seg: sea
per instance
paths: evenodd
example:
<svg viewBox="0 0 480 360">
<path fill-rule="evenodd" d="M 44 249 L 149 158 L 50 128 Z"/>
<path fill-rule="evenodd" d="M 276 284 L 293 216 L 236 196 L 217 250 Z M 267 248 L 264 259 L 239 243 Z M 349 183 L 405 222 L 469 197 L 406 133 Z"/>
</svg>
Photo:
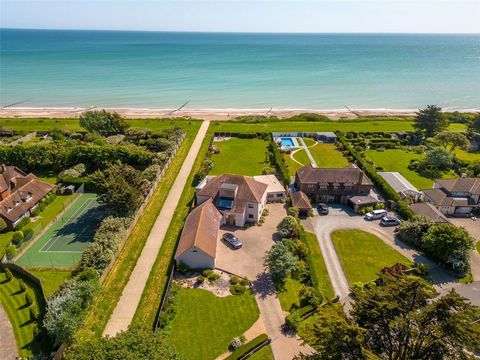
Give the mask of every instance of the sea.
<svg viewBox="0 0 480 360">
<path fill-rule="evenodd" d="M 480 34 L 449 35 L 444 34 L 297 34 L 237 33 L 207 33 L 104 31 L 34 30 L 0 29 L 0 106 L 47 107 L 174 108 L 187 103 L 186 107 L 193 109 L 342 109 L 346 106 L 352 109 L 415 109 L 430 104 L 436 104 L 450 110 L 480 108 Z"/>
</svg>

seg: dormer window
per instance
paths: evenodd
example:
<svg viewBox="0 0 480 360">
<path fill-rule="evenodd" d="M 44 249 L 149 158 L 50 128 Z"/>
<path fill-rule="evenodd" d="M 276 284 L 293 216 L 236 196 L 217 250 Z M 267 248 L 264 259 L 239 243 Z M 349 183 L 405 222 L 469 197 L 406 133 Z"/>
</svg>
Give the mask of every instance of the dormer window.
<svg viewBox="0 0 480 360">
<path fill-rule="evenodd" d="M 26 199 L 25 197 L 25 201 L 28 201 L 32 199 L 32 195 L 31 194 L 27 194 Z"/>
<path fill-rule="evenodd" d="M 19 205 L 20 205 L 21 202 L 17 200 L 15 200 L 14 203 L 15 207 Z"/>
<path fill-rule="evenodd" d="M 6 212 L 9 213 L 13 210 L 13 208 L 9 206 L 6 206 Z"/>
</svg>

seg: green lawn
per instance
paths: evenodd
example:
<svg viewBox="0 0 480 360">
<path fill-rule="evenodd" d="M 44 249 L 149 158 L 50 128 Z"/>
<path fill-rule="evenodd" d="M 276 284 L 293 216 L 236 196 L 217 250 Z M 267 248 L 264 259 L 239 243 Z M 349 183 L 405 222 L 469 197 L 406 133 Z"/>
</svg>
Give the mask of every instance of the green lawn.
<svg viewBox="0 0 480 360">
<path fill-rule="evenodd" d="M 425 158 L 423 154 L 418 154 L 400 149 L 388 149 L 384 151 L 370 150 L 366 150 L 367 157 L 374 161 L 375 165 L 382 167 L 386 171 L 395 171 L 399 172 L 416 187 L 419 189 L 424 189 L 431 188 L 434 182 L 434 178 L 429 178 L 413 170 L 409 170 L 408 166 L 411 160 L 417 160 Z M 451 172 L 444 175 L 443 178 L 455 177 L 455 173 Z"/>
<path fill-rule="evenodd" d="M 294 176 L 296 172 L 296 170 L 303 166 L 303 165 L 298 163 L 295 161 L 291 159 L 290 154 L 284 154 L 283 156 L 287 165 L 289 174 L 290 176 Z"/>
<path fill-rule="evenodd" d="M 382 119 L 358 119 L 331 121 L 310 122 L 290 121 L 281 120 L 267 123 L 248 124 L 239 122 L 223 121 L 212 122 L 209 130 L 210 133 L 217 132 L 233 132 L 244 133 L 267 132 L 296 132 L 301 131 L 310 132 L 341 131 L 346 132 L 350 131 L 357 132 L 386 132 L 409 131 L 414 131 L 412 119 L 404 119 L 394 118 L 392 119 L 384 118 Z M 448 129 L 452 131 L 465 131 L 465 125 L 461 124 L 451 124 Z"/>
<path fill-rule="evenodd" d="M 278 296 L 281 306 L 284 311 L 290 312 L 292 309 L 292 307 L 299 308 L 300 306 L 300 300 L 299 292 L 303 285 L 302 283 L 294 279 L 290 278 L 286 280 L 284 289 L 282 291 L 278 292 Z"/>
<path fill-rule="evenodd" d="M 472 162 L 478 160 L 480 160 L 480 153 L 475 153 L 466 151 L 462 149 L 456 149 L 455 148 L 454 153 L 459 159 L 466 161 Z"/>
<path fill-rule="evenodd" d="M 42 287 L 46 297 L 49 298 L 58 290 L 61 284 L 72 276 L 72 272 L 68 270 L 52 269 L 28 269 L 31 273 L 38 277 L 42 282 Z"/>
<path fill-rule="evenodd" d="M 261 175 L 264 167 L 269 166 L 269 162 L 265 162 L 266 158 L 265 152 L 267 151 L 267 142 L 263 140 L 254 138 L 250 139 L 232 138 L 228 140 L 214 143 L 220 148 L 220 154 L 212 154 L 213 168 L 210 174 L 213 175 L 218 175 L 228 173 L 246 175 L 250 176 L 257 175 Z"/>
<path fill-rule="evenodd" d="M 247 292 L 241 295 L 222 297 L 218 297 L 206 290 L 200 289 L 191 289 L 180 288 L 175 299 L 176 313 L 175 317 L 171 322 L 171 342 L 176 348 L 179 353 L 180 357 L 192 360 L 214 359 L 228 350 L 229 345 L 234 338 L 241 335 L 253 325 L 260 315 L 253 294 Z"/>
<path fill-rule="evenodd" d="M 138 259 L 152 227 L 162 208 L 166 198 L 192 144 L 201 123 L 197 121 L 192 121 L 192 126 L 195 126 L 195 131 L 191 130 L 187 131 L 185 139 L 165 174 L 147 205 L 143 214 L 140 218 L 116 259 L 105 279 L 99 292 L 94 299 L 84 325 L 77 334 L 78 339 L 87 339 L 93 337 L 100 337 L 125 287 Z M 156 292 L 151 300 L 149 316 L 153 319 L 158 308 L 160 292 Z M 165 238 L 162 247 L 168 245 L 171 250 L 167 256 L 170 262 L 176 238 L 170 244 Z M 162 281 L 166 281 L 166 267 L 163 272 L 158 271 L 155 275 L 161 277 Z M 210 139 L 208 137 L 203 144 L 203 155 L 207 151 Z M 155 286 L 163 288 L 164 284 L 154 283 Z M 193 180 L 192 174 L 188 184 Z M 154 324 L 152 319 L 148 325 Z M 199 161 L 196 170 L 201 165 Z"/>
<path fill-rule="evenodd" d="M 302 149 L 298 151 L 292 156 L 296 159 L 294 160 L 296 160 L 304 165 L 306 165 L 310 164 L 310 159 L 307 154 L 306 150 Z M 287 156 L 286 154 L 285 156 Z"/>
<path fill-rule="evenodd" d="M 357 282 L 368 282 L 377 278 L 380 270 L 384 267 L 393 265 L 397 263 L 402 263 L 408 265 L 412 264 L 409 260 L 386 244 L 379 238 L 371 233 L 359 230 L 340 230 L 332 233 L 332 239 L 341 263 L 343 269 L 350 284 Z"/>
<path fill-rule="evenodd" d="M 315 234 L 309 232 L 305 232 L 305 241 L 307 245 L 308 249 L 308 261 L 309 263 L 312 281 L 316 283 L 318 289 L 322 294 L 328 298 L 334 297 L 334 293 L 327 270 L 323 256 L 317 238 Z"/>
<path fill-rule="evenodd" d="M 306 137 L 304 137 L 303 140 L 304 141 L 306 146 L 309 147 L 315 144 L 317 142 L 314 139 Z"/>
<path fill-rule="evenodd" d="M 309 148 L 309 151 L 319 167 L 324 168 L 338 168 L 348 166 L 349 164 L 348 162 L 341 152 L 337 150 L 335 144 L 318 143 L 314 146 Z"/>
<path fill-rule="evenodd" d="M 262 348 L 251 356 L 250 355 L 249 360 L 274 360 L 274 356 L 271 347 L 271 345 L 267 345 Z"/>
<path fill-rule="evenodd" d="M 48 342 L 39 343 L 38 339 L 34 341 L 34 329 L 38 326 L 36 321 L 30 321 L 30 315 L 29 308 L 25 306 L 25 292 L 20 294 L 18 279 L 15 274 L 11 281 L 6 282 L 6 276 L 4 272 L 0 272 L 0 301 L 2 306 L 10 320 L 14 331 L 20 356 L 25 358 L 37 353 L 42 350 L 48 350 Z M 37 297 L 33 286 L 25 280 L 26 291 L 31 297 L 33 301 L 33 307 L 38 315 L 40 308 L 43 313 L 44 306 L 39 297 Z"/>
</svg>

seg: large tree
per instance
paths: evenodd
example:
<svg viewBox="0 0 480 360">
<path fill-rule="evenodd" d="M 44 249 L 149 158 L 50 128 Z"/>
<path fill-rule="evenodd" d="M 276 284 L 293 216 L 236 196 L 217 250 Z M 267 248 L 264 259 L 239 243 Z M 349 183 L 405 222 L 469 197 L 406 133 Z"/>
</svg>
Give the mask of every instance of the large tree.
<svg viewBox="0 0 480 360">
<path fill-rule="evenodd" d="M 93 185 L 100 195 L 98 199 L 103 203 L 113 212 L 122 216 L 132 214 L 138 209 L 142 202 L 147 189 L 147 182 L 141 172 L 128 165 L 115 163 L 104 170 L 98 170 L 88 177 Z"/>
<path fill-rule="evenodd" d="M 453 155 L 449 151 L 444 149 L 440 147 L 435 147 L 430 150 L 426 154 L 425 158 L 421 164 L 422 165 L 429 168 L 432 168 L 438 171 L 445 171 L 449 170 L 452 164 L 453 160 Z"/>
<path fill-rule="evenodd" d="M 426 137 L 431 137 L 443 130 L 447 128 L 448 124 L 448 120 L 443 116 L 441 108 L 435 105 L 429 105 L 424 109 L 420 109 L 417 113 L 415 120 L 414 127 L 415 129 L 424 131 Z"/>
<path fill-rule="evenodd" d="M 271 275 L 277 286 L 282 287 L 285 281 L 297 268 L 298 258 L 294 256 L 288 247 L 283 243 L 281 242 L 276 244 L 266 253 L 264 261 L 265 261 L 265 264 L 269 270 Z"/>
<path fill-rule="evenodd" d="M 480 133 L 480 114 L 477 114 L 477 116 L 471 120 L 470 121 L 468 124 L 468 130 L 472 132 L 475 132 Z"/>
<path fill-rule="evenodd" d="M 474 322 L 477 308 L 468 303 L 453 290 L 445 296 L 438 298 L 438 294 L 431 284 L 418 277 L 407 275 L 382 275 L 379 285 L 354 291 L 354 300 L 350 317 L 331 310 L 322 310 L 309 335 L 317 354 L 303 357 L 310 359 L 383 359 L 395 360 L 466 359 L 470 358 L 465 351 L 474 351 L 480 349 L 480 323 Z"/>
<path fill-rule="evenodd" d="M 86 129 L 91 132 L 98 133 L 105 136 L 105 135 L 124 134 L 129 126 L 125 121 L 118 113 L 114 112 L 108 112 L 104 110 L 95 110 L 93 111 L 88 111 L 84 113 L 80 116 L 80 125 Z"/>
<path fill-rule="evenodd" d="M 128 330 L 119 334 L 114 337 L 94 337 L 91 339 L 77 342 L 66 351 L 64 357 L 67 360 L 135 360 L 139 359 L 158 360 L 170 360 L 179 359 L 175 350 L 165 339 L 163 335 L 141 327 L 133 326 Z"/>
<path fill-rule="evenodd" d="M 459 132 L 442 131 L 436 135 L 434 139 L 446 149 L 452 152 L 458 148 L 467 148 L 470 143 L 467 137 L 463 134 Z"/>
</svg>

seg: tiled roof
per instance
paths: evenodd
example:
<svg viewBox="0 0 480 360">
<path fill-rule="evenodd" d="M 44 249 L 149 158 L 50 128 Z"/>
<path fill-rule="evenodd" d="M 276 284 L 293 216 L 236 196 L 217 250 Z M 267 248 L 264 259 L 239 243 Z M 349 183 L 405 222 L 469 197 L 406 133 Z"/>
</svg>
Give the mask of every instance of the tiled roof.
<svg viewBox="0 0 480 360">
<path fill-rule="evenodd" d="M 416 215 L 421 216 L 425 216 L 431 219 L 437 223 L 449 223 L 448 219 L 444 216 L 442 212 L 440 211 L 434 206 L 428 203 L 420 202 L 418 203 L 414 203 L 408 206 L 410 207 L 410 208 Z"/>
<path fill-rule="evenodd" d="M 218 233 L 222 216 L 213 203 L 211 198 L 197 207 L 193 209 L 186 219 L 184 225 L 177 249 L 175 257 L 178 257 L 188 250 L 194 247 L 199 249 L 213 257 L 216 257 L 216 249 Z"/>
<path fill-rule="evenodd" d="M 231 211 L 239 213 L 244 211 L 247 202 L 254 203 L 260 203 L 266 191 L 268 186 L 261 182 L 257 181 L 252 177 L 240 175 L 224 174 L 225 175 L 218 176 L 208 181 L 206 185 L 197 192 L 197 196 L 204 196 L 216 199 L 218 195 L 220 187 L 224 184 L 230 184 L 239 186 L 238 187 Z"/>
<path fill-rule="evenodd" d="M 291 193 L 292 206 L 301 209 L 308 209 L 312 208 L 311 204 L 308 197 L 304 192 L 300 191 L 296 191 Z"/>
<path fill-rule="evenodd" d="M 454 179 L 442 179 L 436 180 L 436 184 L 443 188 L 449 192 L 465 192 L 469 193 L 473 195 L 480 195 L 480 178 L 456 178 Z"/>
<path fill-rule="evenodd" d="M 468 198 L 460 198 L 450 197 L 444 190 L 436 188 L 428 189 L 422 190 L 428 199 L 437 206 L 466 206 L 471 205 Z"/>
<path fill-rule="evenodd" d="M 361 185 L 373 185 L 370 179 L 364 174 L 362 170 L 356 167 L 332 168 L 315 168 L 310 165 L 307 165 L 297 170 L 297 174 L 301 182 L 304 183 L 323 184 L 327 185 L 330 183 L 337 185 L 342 184 L 346 186 Z"/>
</svg>

